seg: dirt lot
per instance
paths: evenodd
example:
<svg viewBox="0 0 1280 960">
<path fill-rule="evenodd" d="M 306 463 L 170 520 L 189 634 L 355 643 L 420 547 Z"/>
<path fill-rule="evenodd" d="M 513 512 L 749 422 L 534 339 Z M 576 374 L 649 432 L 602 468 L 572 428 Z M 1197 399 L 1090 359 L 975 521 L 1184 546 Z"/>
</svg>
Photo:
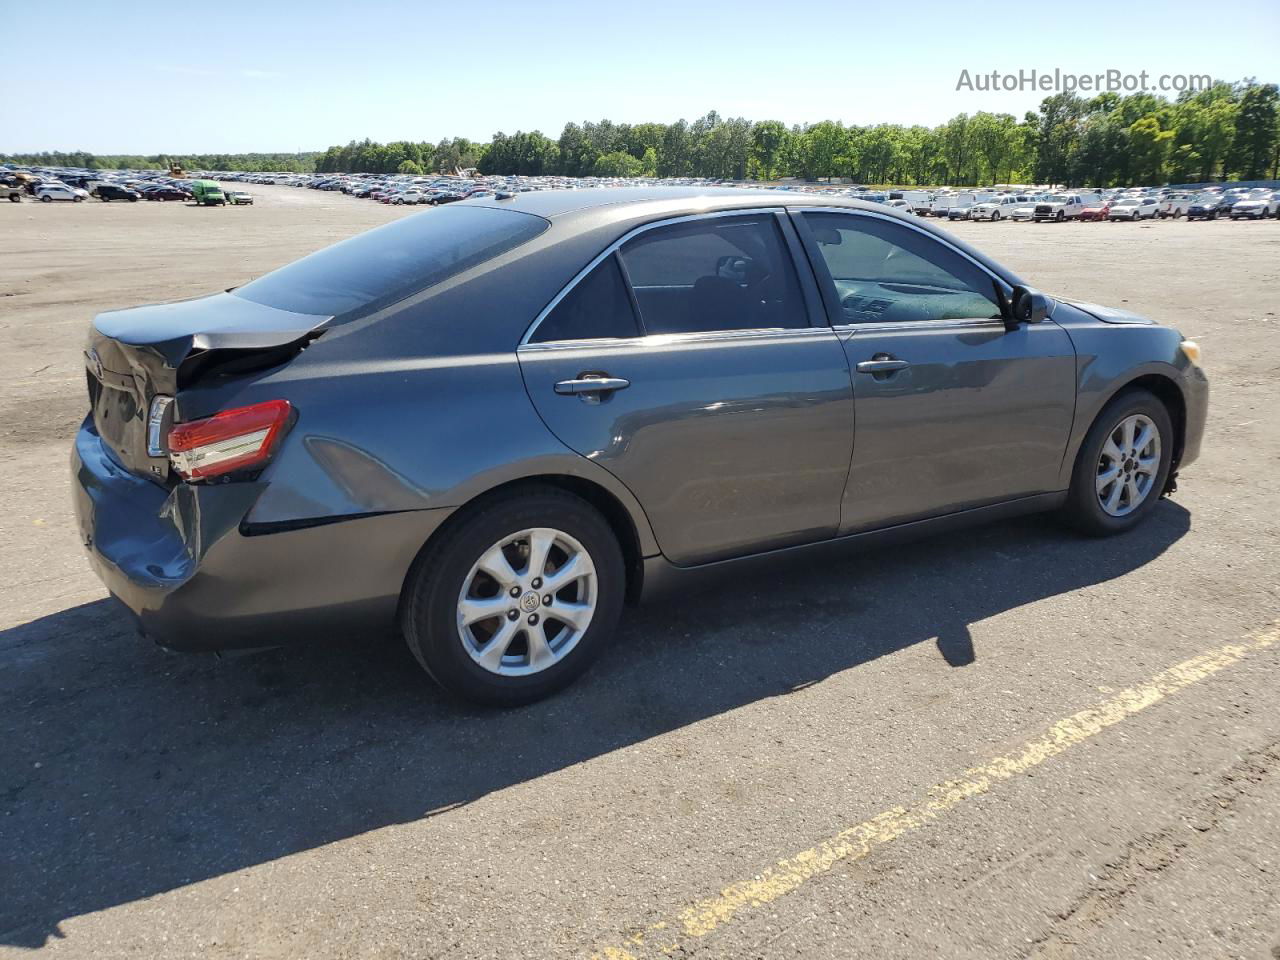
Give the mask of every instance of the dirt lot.
<svg viewBox="0 0 1280 960">
<path fill-rule="evenodd" d="M 401 646 L 372 637 L 319 637 L 314 647 L 223 659 L 167 656 L 135 637 L 88 570 L 69 513 L 68 443 L 86 403 L 80 348 L 87 321 L 100 309 L 219 290 L 406 211 L 317 191 L 258 187 L 253 208 L 198 209 L 179 204 L 0 204 L 0 529 L 0 731 L 0 955 L 87 957 L 629 957 L 1266 958 L 1280 955 L 1280 437 L 1280 223 L 958 224 L 954 228 L 1046 290 L 1150 313 L 1202 341 L 1214 391 L 1204 458 L 1184 472 L 1180 492 L 1134 535 L 1099 543 L 1071 537 L 1045 519 L 1023 520 L 833 563 L 786 568 L 629 615 L 616 648 L 573 690 L 546 703 L 501 714 L 468 709 L 440 697 Z"/>
</svg>

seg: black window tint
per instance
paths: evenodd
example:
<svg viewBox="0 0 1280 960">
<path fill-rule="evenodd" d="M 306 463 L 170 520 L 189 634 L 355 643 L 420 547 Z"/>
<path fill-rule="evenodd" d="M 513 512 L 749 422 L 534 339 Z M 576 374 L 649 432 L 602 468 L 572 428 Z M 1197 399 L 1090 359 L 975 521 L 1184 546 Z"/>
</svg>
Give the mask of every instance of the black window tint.
<svg viewBox="0 0 1280 960">
<path fill-rule="evenodd" d="M 633 307 L 615 256 L 610 255 L 575 285 L 537 327 L 530 342 L 635 337 L 638 333 Z"/>
<path fill-rule="evenodd" d="M 546 219 L 514 211 L 481 207 L 436 209 L 398 220 L 321 250 L 234 290 L 235 295 L 273 307 L 303 314 L 336 316 L 359 308 L 391 303 L 509 250 L 543 232 L 549 225 Z"/>
<path fill-rule="evenodd" d="M 845 323 L 981 318 L 1000 317 L 992 278 L 974 263 L 930 236 L 912 228 L 873 217 L 807 212 L 804 216 L 833 280 Z"/>
<path fill-rule="evenodd" d="M 635 294 L 644 331 L 649 334 L 808 326 L 807 315 L 790 255 L 772 213 L 730 218 L 714 217 L 659 228 L 642 234 L 621 248 L 622 259 Z"/>
</svg>

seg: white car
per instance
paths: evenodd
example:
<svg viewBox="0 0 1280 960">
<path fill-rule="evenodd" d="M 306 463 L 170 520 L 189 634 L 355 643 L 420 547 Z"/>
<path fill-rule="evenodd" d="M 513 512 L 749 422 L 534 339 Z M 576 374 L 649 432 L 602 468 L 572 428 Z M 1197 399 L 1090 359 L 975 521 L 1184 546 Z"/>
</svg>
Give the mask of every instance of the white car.
<svg viewBox="0 0 1280 960">
<path fill-rule="evenodd" d="M 1262 196 L 1250 196 L 1236 202 L 1230 209 L 1230 219 L 1235 220 L 1242 218 L 1259 219 L 1280 215 L 1280 192 Z"/>
<path fill-rule="evenodd" d="M 1024 203 L 1017 203 L 1011 208 L 1009 216 L 1013 221 L 1033 221 L 1036 205 L 1039 201 L 1039 198 L 1034 198 Z"/>
<path fill-rule="evenodd" d="M 390 203 L 394 204 L 417 205 L 426 202 L 425 197 L 419 190 L 408 190 L 395 195 L 391 198 Z"/>
<path fill-rule="evenodd" d="M 43 183 L 36 187 L 33 195 L 42 202 L 51 202 L 55 200 L 67 200 L 78 202 L 89 199 L 89 193 L 84 189 L 72 187 L 62 183 Z"/>
<path fill-rule="evenodd" d="M 1154 218 L 1160 213 L 1160 204 L 1156 197 L 1122 197 L 1111 205 L 1108 212 L 1108 220 L 1126 220 L 1135 221 Z"/>
<path fill-rule="evenodd" d="M 1014 208 L 1020 205 L 1016 196 L 1009 195 L 993 198 L 974 205 L 970 208 L 968 219 L 998 221 L 1010 217 Z"/>
</svg>

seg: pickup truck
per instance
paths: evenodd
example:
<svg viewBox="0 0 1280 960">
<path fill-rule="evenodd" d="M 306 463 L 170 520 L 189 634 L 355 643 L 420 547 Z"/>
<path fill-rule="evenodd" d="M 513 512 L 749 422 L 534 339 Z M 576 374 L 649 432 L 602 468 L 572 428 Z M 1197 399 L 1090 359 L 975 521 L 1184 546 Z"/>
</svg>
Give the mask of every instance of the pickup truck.
<svg viewBox="0 0 1280 960">
<path fill-rule="evenodd" d="M 25 190 L 21 186 L 11 185 L 0 183 L 0 200 L 7 199 L 12 202 L 21 202 Z"/>
<path fill-rule="evenodd" d="M 987 202 L 995 198 L 994 194 L 988 193 L 966 192 L 955 195 L 953 202 L 946 212 L 947 220 L 969 219 L 972 209 L 978 204 Z"/>
<path fill-rule="evenodd" d="M 930 212 L 935 196 L 927 191 L 919 190 L 905 190 L 903 191 L 893 191 L 889 193 L 889 201 L 900 200 L 905 201 L 909 208 L 909 212 L 925 217 Z"/>
<path fill-rule="evenodd" d="M 1048 199 L 1036 204 L 1033 216 L 1035 222 L 1052 221 L 1061 222 L 1068 219 L 1075 219 L 1086 205 L 1095 202 L 1099 197 L 1095 194 L 1053 194 Z"/>
<path fill-rule="evenodd" d="M 1196 195 L 1189 193 L 1174 193 L 1165 198 L 1160 207 L 1159 218 L 1171 218 L 1178 219 L 1185 215 Z"/>
</svg>

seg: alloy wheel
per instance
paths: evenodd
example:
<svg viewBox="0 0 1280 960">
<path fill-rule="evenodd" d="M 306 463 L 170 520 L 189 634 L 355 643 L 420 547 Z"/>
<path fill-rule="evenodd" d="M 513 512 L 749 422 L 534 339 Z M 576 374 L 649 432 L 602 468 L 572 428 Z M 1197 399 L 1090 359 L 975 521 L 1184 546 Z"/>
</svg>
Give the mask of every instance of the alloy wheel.
<svg viewBox="0 0 1280 960">
<path fill-rule="evenodd" d="M 485 670 L 504 676 L 523 676 L 542 672 L 563 660 L 577 644 L 590 625 L 598 600 L 597 574 L 592 559 L 580 542 L 562 531 L 550 528 L 532 528 L 507 536 L 482 553 L 464 580 L 457 604 L 457 636 L 470 657 Z"/>
<path fill-rule="evenodd" d="M 1113 517 L 1123 517 L 1137 509 L 1151 494 L 1160 467 L 1161 453 L 1161 437 L 1158 427 L 1150 418 L 1142 414 L 1135 414 L 1124 418 L 1110 431 L 1103 446 L 1097 467 L 1095 485 L 1098 501 L 1104 512 Z"/>
</svg>

